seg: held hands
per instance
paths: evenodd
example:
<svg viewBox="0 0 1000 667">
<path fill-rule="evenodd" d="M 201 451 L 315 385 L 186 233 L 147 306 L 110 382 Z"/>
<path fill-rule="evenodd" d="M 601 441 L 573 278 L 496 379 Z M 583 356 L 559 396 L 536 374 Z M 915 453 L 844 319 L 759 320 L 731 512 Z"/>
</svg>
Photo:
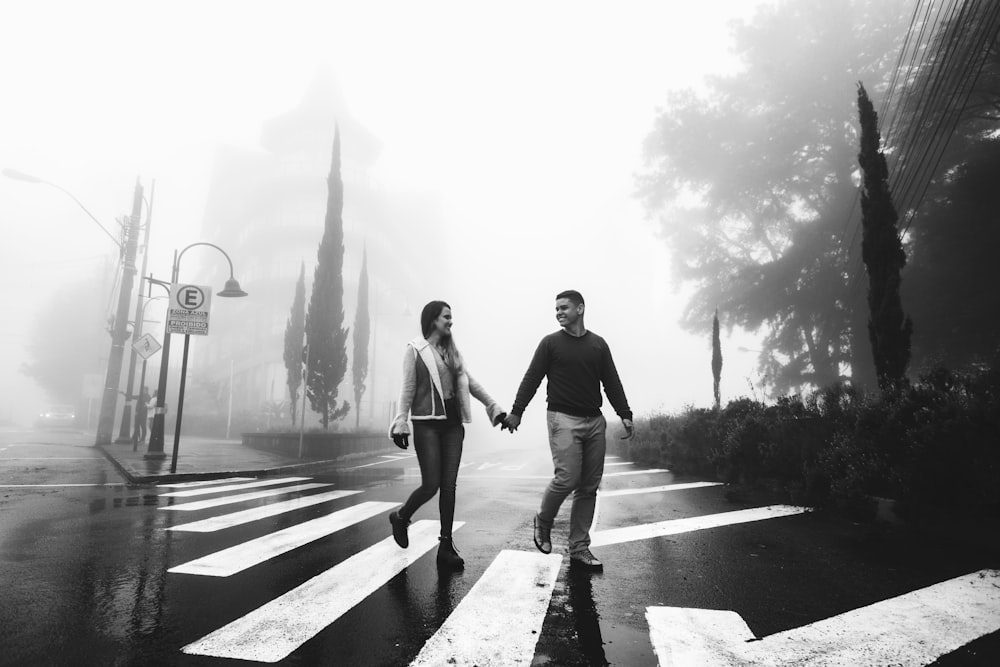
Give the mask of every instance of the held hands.
<svg viewBox="0 0 1000 667">
<path fill-rule="evenodd" d="M 409 444 L 408 438 L 408 434 L 397 434 L 393 433 L 391 437 L 395 445 L 400 448 L 404 450 L 408 448 Z"/>
<path fill-rule="evenodd" d="M 625 430 L 625 434 L 619 439 L 625 440 L 634 438 L 634 426 L 632 420 L 628 419 L 622 419 L 622 423 Z"/>
<path fill-rule="evenodd" d="M 516 431 L 520 424 L 521 420 L 520 416 L 513 414 L 507 414 L 503 420 L 501 426 L 501 430 L 508 429 L 512 434 Z"/>
</svg>

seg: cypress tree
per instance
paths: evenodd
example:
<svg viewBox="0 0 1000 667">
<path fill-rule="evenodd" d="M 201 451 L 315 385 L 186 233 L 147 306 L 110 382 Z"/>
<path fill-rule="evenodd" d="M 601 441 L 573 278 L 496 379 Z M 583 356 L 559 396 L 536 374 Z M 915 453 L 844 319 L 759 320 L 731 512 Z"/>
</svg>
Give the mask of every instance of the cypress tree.
<svg viewBox="0 0 1000 667">
<path fill-rule="evenodd" d="M 292 423 L 296 422 L 299 390 L 302 380 L 302 352 L 305 333 L 305 299 L 304 262 L 302 262 L 289 318 L 287 322 L 284 340 L 284 361 L 287 373 L 286 382 L 289 390 L 290 402 L 290 415 Z"/>
<path fill-rule="evenodd" d="M 712 346 L 712 358 L 713 388 L 715 405 L 716 409 L 720 408 L 721 401 L 720 388 L 721 373 L 723 362 L 720 337 L 720 326 L 718 316 L 718 309 L 716 309 L 713 321 Z"/>
<path fill-rule="evenodd" d="M 341 175 L 340 144 L 339 127 L 335 132 L 330 173 L 328 177 L 328 197 L 324 232 L 318 251 L 318 258 L 305 326 L 309 357 L 307 373 L 306 394 L 313 410 L 319 414 L 324 429 L 328 429 L 330 421 L 342 419 L 350 409 L 349 403 L 343 400 L 338 407 L 337 396 L 347 368 L 347 354 L 346 345 L 348 329 L 344 328 L 343 291 L 343 258 L 344 252 L 343 213 L 343 183 Z"/>
<path fill-rule="evenodd" d="M 861 197 L 862 219 L 862 256 L 869 278 L 868 302 L 869 310 L 868 330 L 873 350 L 875 367 L 879 385 L 883 390 L 904 378 L 910 355 L 912 322 L 903 312 L 900 295 L 901 271 L 907 261 L 896 225 L 898 218 L 890 193 L 886 160 L 880 146 L 881 140 L 877 125 L 877 115 L 863 85 L 858 83 L 858 105 L 861 134 L 858 158 L 864 176 Z"/>
<path fill-rule="evenodd" d="M 363 261 L 359 281 L 357 306 L 354 324 L 353 337 L 353 358 L 352 365 L 354 393 L 356 409 L 356 428 L 360 422 L 360 408 L 361 400 L 366 388 L 365 383 L 368 372 L 368 356 L 369 334 L 370 330 L 369 321 L 367 253 L 365 248 L 363 255 Z"/>
</svg>

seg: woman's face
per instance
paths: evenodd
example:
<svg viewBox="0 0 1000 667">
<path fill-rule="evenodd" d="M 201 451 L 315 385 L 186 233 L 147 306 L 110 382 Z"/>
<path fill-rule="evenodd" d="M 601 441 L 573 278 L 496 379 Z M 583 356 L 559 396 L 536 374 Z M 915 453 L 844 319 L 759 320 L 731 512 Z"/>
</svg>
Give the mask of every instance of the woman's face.
<svg viewBox="0 0 1000 667">
<path fill-rule="evenodd" d="M 450 307 L 444 307 L 441 313 L 433 322 L 433 331 L 437 332 L 441 338 L 447 337 L 451 335 L 452 321 L 452 315 Z"/>
</svg>

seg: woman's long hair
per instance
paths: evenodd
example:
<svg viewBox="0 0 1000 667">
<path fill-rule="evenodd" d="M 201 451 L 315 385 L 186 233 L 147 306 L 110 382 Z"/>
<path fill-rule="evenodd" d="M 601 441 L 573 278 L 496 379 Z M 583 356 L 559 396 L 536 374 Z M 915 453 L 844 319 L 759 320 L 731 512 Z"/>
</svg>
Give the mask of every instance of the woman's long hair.
<svg viewBox="0 0 1000 667">
<path fill-rule="evenodd" d="M 423 307 L 420 318 L 421 330 L 425 339 L 432 333 L 435 321 L 441 314 L 445 308 L 451 308 L 449 304 L 443 301 L 437 300 L 428 303 Z M 442 341 L 446 352 L 444 360 L 451 370 L 456 374 L 462 370 L 463 360 L 454 342 L 454 337 L 450 335 Z"/>
</svg>

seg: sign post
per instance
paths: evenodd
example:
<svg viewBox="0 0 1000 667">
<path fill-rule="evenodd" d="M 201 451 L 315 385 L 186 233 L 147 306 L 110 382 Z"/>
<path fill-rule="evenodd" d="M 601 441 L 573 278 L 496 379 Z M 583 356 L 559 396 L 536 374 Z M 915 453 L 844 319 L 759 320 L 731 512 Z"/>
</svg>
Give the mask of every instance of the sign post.
<svg viewBox="0 0 1000 667">
<path fill-rule="evenodd" d="M 167 315 L 167 332 L 171 334 L 185 334 L 174 437 L 170 473 L 175 473 L 176 469 L 182 420 L 190 335 L 209 335 L 209 312 L 211 300 L 211 292 L 210 287 L 175 283 L 170 287 L 170 302 Z"/>
</svg>

